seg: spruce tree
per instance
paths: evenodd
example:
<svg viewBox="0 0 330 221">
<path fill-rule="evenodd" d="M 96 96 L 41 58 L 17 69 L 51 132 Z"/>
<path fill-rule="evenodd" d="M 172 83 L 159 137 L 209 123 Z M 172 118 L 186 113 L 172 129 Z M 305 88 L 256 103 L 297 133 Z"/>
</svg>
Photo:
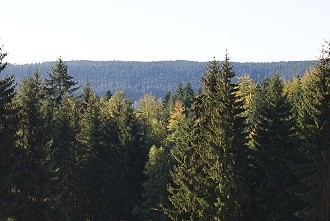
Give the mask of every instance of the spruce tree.
<svg viewBox="0 0 330 221">
<path fill-rule="evenodd" d="M 167 217 L 163 213 L 164 208 L 169 208 L 169 202 L 168 197 L 167 186 L 170 182 L 170 171 L 173 165 L 173 161 L 171 155 L 170 155 L 173 150 L 177 140 L 181 139 L 180 134 L 182 130 L 182 126 L 186 120 L 184 107 L 182 101 L 177 101 L 174 109 L 171 113 L 168 122 L 167 129 L 168 133 L 167 138 L 163 140 L 160 147 L 152 146 L 149 151 L 149 158 L 145 168 L 145 172 L 147 179 L 144 184 L 145 192 L 144 196 L 145 196 L 144 206 L 145 210 L 145 217 L 152 220 L 158 219 L 159 220 L 167 220 Z"/>
<path fill-rule="evenodd" d="M 286 96 L 283 92 L 284 84 L 278 75 L 274 76 L 264 81 L 257 93 L 256 100 L 256 106 L 253 119 L 253 131 L 251 139 L 251 144 L 253 151 L 253 163 L 255 179 L 255 183 L 252 183 L 253 195 L 252 194 L 253 201 L 252 205 L 255 210 L 250 219 L 257 220 L 296 220 L 292 213 L 301 205 L 299 201 L 290 190 L 290 187 L 297 185 L 297 178 L 295 177 L 290 165 L 295 163 L 296 145 L 296 136 L 295 122 L 292 114 L 291 107 Z"/>
<path fill-rule="evenodd" d="M 77 202 L 79 188 L 78 175 L 79 174 L 77 149 L 78 145 L 77 136 L 77 129 L 78 125 L 76 111 L 77 113 L 77 102 L 75 98 L 65 98 L 54 112 L 52 124 L 53 126 L 52 139 L 53 141 L 51 147 L 53 154 L 53 165 L 54 177 L 51 182 L 55 203 L 54 207 L 55 207 L 54 218 L 64 220 L 70 219 L 75 220 L 79 205 L 78 200 Z"/>
<path fill-rule="evenodd" d="M 114 220 L 139 220 L 140 213 L 139 209 L 142 205 L 143 182 L 145 181 L 144 168 L 146 161 L 147 161 L 148 151 L 146 147 L 140 124 L 133 109 L 131 101 L 125 98 L 123 92 L 117 92 L 108 100 L 107 107 L 107 113 L 114 125 L 115 136 L 114 137 L 116 152 L 115 152 L 118 164 L 117 167 L 119 168 L 116 172 L 116 178 L 113 182 L 112 200 L 110 207 Z"/>
<path fill-rule="evenodd" d="M 15 86 L 13 76 L 5 76 L 4 78 L 0 78 L 0 153 L 1 151 L 0 160 L 0 219 L 5 220 L 10 217 L 14 212 L 16 206 L 17 208 L 15 189 L 14 182 L 17 177 L 18 173 L 17 168 L 18 157 L 19 152 L 15 145 L 18 120 L 17 112 L 18 113 L 17 107 L 14 102 L 15 90 Z M 2 52 L 2 48 L 0 46 L 0 73 L 5 68 L 7 63 L 3 62 L 3 60 L 7 54 Z"/>
<path fill-rule="evenodd" d="M 102 145 L 102 132 L 100 114 L 99 101 L 88 84 L 84 89 L 81 102 L 82 110 L 80 121 L 80 130 L 78 135 L 79 145 L 77 153 L 79 173 L 79 177 L 81 190 L 79 194 L 80 216 L 81 218 L 93 220 L 98 219 L 98 205 L 97 203 L 102 180 L 99 174 L 101 169 L 98 165 L 98 155 Z"/>
<path fill-rule="evenodd" d="M 193 220 L 238 220 L 242 218 L 247 199 L 245 180 L 243 170 L 246 166 L 246 139 L 244 119 L 241 115 L 243 102 L 237 94 L 237 85 L 231 83 L 234 74 L 233 69 L 229 62 L 227 55 L 225 60 L 221 66 L 215 59 L 208 64 L 208 69 L 202 80 L 203 88 L 201 92 L 197 97 L 192 109 L 193 117 L 193 121 L 182 141 L 178 143 L 173 151 L 174 165 L 172 174 L 173 184 L 169 187 L 170 199 L 173 209 L 166 212 L 172 220 L 188 219 Z"/>
<path fill-rule="evenodd" d="M 318 220 L 323 221 L 330 219 L 330 200 L 329 196 L 330 184 L 329 178 L 330 170 L 329 161 L 330 163 L 330 123 L 330 62 L 330 42 L 323 49 L 317 66 L 302 78 L 302 103 L 300 116 L 300 120 L 302 143 L 302 149 L 305 156 L 304 161 L 300 166 L 296 168 L 296 174 L 300 177 L 300 181 L 307 187 L 304 191 L 297 191 L 297 195 L 306 203 L 305 207 L 297 212 L 296 215 L 304 220 Z"/>
<path fill-rule="evenodd" d="M 50 130 L 47 124 L 47 116 L 45 116 L 44 108 L 46 108 L 48 104 L 42 99 L 41 82 L 38 72 L 36 72 L 33 77 L 29 77 L 24 79 L 20 87 L 18 99 L 19 109 L 20 107 L 20 118 L 18 136 L 18 144 L 24 156 L 20 162 L 21 177 L 17 181 L 17 185 L 19 202 L 18 211 L 16 215 L 18 220 L 45 220 L 50 219 L 52 198 L 50 187 L 50 179 L 52 178 L 51 165 L 51 156 L 50 145 L 51 147 Z"/>
<path fill-rule="evenodd" d="M 182 113 L 178 112 L 179 109 L 184 110 L 182 105 L 177 111 L 172 114 L 173 120 L 170 121 L 169 128 L 171 131 L 173 128 L 173 136 L 169 136 L 170 146 L 172 143 L 171 156 L 173 162 L 173 166 L 170 172 L 171 178 L 168 188 L 168 192 L 170 204 L 164 208 L 164 213 L 172 220 L 178 221 L 181 220 L 212 220 L 212 212 L 209 210 L 210 206 L 206 200 L 211 194 L 205 187 L 206 180 L 202 168 L 203 165 L 197 151 L 198 146 L 201 142 L 201 132 L 198 119 L 199 119 L 200 107 L 196 102 L 193 106 L 194 111 L 190 117 L 191 120 L 184 120 Z"/>
<path fill-rule="evenodd" d="M 247 165 L 247 154 L 245 124 L 245 119 L 242 115 L 243 109 L 243 101 L 238 95 L 238 85 L 231 83 L 235 74 L 230 63 L 227 54 L 224 61 L 220 66 L 216 60 L 210 62 L 208 71 L 203 79 L 202 102 L 203 107 L 202 112 L 203 120 L 201 123 L 204 139 L 200 148 L 198 150 L 202 160 L 205 164 L 203 169 L 207 175 L 206 180 L 208 180 L 209 189 L 214 191 L 209 199 L 207 199 L 212 207 L 213 215 L 213 220 L 238 220 L 242 218 L 247 201 L 247 195 L 246 180 L 244 170 Z"/>
<path fill-rule="evenodd" d="M 77 86 L 77 82 L 74 81 L 72 76 L 68 74 L 68 67 L 62 59 L 63 58 L 59 58 L 56 62 L 54 67 L 52 67 L 51 71 L 49 74 L 49 79 L 45 79 L 45 89 L 46 91 L 52 99 L 54 103 L 58 104 L 62 100 L 64 96 L 68 95 L 72 95 L 78 88 Z"/>
<path fill-rule="evenodd" d="M 193 101 L 194 95 L 194 91 L 189 81 L 185 86 L 184 89 L 184 96 L 183 100 L 185 108 L 188 110 L 191 108 Z"/>
</svg>

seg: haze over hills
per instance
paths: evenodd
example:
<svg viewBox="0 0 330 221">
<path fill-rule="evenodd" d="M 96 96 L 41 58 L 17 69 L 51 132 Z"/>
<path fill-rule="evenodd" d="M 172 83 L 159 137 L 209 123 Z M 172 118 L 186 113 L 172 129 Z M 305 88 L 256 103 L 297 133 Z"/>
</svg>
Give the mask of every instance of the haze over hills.
<svg viewBox="0 0 330 221">
<path fill-rule="evenodd" d="M 126 61 L 67 61 L 69 74 L 72 75 L 79 84 L 84 86 L 88 80 L 91 86 L 99 96 L 104 95 L 108 89 L 112 92 L 118 90 L 122 90 L 134 100 L 135 100 L 147 92 L 159 97 L 163 97 L 166 92 L 170 91 L 174 91 L 179 82 L 185 83 L 190 82 L 195 90 L 200 87 L 200 80 L 206 68 L 207 62 L 199 62 L 178 60 L 176 61 L 162 61 L 148 62 Z M 247 73 L 256 81 L 260 82 L 265 78 L 275 73 L 279 74 L 285 79 L 289 79 L 295 76 L 301 76 L 312 66 L 316 64 L 316 61 L 287 61 L 289 62 L 246 63 L 232 62 L 237 76 Z M 20 82 L 23 77 L 33 74 L 37 69 L 43 78 L 47 77 L 54 62 L 43 62 L 45 63 L 25 64 L 23 65 L 9 64 L 2 74 L 15 74 L 16 82 Z"/>
</svg>

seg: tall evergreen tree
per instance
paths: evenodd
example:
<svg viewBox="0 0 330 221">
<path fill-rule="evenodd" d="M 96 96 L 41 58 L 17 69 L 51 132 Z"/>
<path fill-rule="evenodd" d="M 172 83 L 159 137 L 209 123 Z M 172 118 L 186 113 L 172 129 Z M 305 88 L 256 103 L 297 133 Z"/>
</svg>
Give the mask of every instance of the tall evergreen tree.
<svg viewBox="0 0 330 221">
<path fill-rule="evenodd" d="M 81 192 L 79 194 L 80 219 L 93 220 L 98 220 L 98 208 L 97 204 L 98 196 L 100 193 L 100 183 L 102 180 L 99 174 L 101 168 L 98 167 L 98 154 L 102 144 L 102 132 L 100 114 L 99 101 L 89 85 L 84 88 L 84 92 L 82 96 L 82 106 L 80 122 L 80 130 L 78 135 L 79 145 L 79 149 L 77 152 L 78 163 Z"/>
<path fill-rule="evenodd" d="M 157 219 L 160 220 L 167 220 L 167 218 L 163 213 L 163 209 L 169 207 L 168 195 L 167 190 L 167 186 L 170 182 L 170 171 L 173 164 L 172 158 L 170 154 L 178 140 L 183 138 L 180 136 L 185 119 L 186 120 L 183 103 L 181 101 L 177 101 L 174 110 L 171 112 L 167 128 L 168 132 L 167 138 L 163 140 L 160 147 L 152 146 L 149 151 L 149 158 L 145 168 L 145 172 L 147 179 L 144 184 L 145 192 L 145 200 L 144 205 L 145 211 L 145 215 L 148 219 L 153 220 Z"/>
<path fill-rule="evenodd" d="M 194 111 L 190 121 L 184 120 L 183 110 L 183 106 L 176 106 L 177 110 L 172 114 L 168 129 L 174 131 L 170 135 L 169 140 L 169 144 L 174 146 L 171 149 L 171 157 L 173 161 L 173 167 L 170 172 L 171 178 L 168 188 L 168 192 L 170 204 L 164 210 L 165 214 L 172 220 L 178 221 L 181 220 L 199 220 L 203 219 L 208 220 L 212 220 L 212 213 L 210 213 L 208 202 L 204 199 L 210 195 L 204 184 L 206 182 L 205 175 L 202 170 L 202 164 L 196 149 L 201 141 L 201 131 L 197 120 L 199 116 L 199 106 L 196 101 L 194 105 Z"/>
<path fill-rule="evenodd" d="M 193 108 L 194 116 L 194 121 L 191 134 L 184 142 L 177 145 L 178 150 L 174 156 L 176 165 L 172 173 L 174 185 L 169 189 L 170 193 L 170 200 L 174 209 L 168 213 L 173 220 L 183 219 L 200 220 L 198 219 L 213 220 L 238 220 L 242 218 L 244 208 L 247 198 L 243 169 L 246 165 L 246 143 L 244 118 L 242 116 L 242 107 L 243 103 L 237 94 L 237 85 L 231 83 L 234 74 L 233 69 L 229 63 L 229 59 L 226 55 L 225 60 L 221 66 L 215 59 L 208 64 L 208 69 L 203 79 L 203 89 L 197 99 Z"/>
<path fill-rule="evenodd" d="M 48 105 L 42 98 L 41 83 L 38 72 L 36 72 L 33 77 L 29 77 L 23 80 L 22 84 L 19 91 L 18 101 L 20 109 L 20 125 L 18 134 L 19 136 L 18 144 L 23 152 L 23 158 L 20 165 L 21 174 L 20 178 L 17 182 L 18 195 L 20 204 L 18 208 L 17 216 L 19 220 L 45 220 L 50 219 L 51 210 L 50 209 L 52 197 L 50 190 L 49 183 L 52 176 L 50 160 L 51 156 L 50 148 L 51 142 L 50 136 L 50 131 L 47 125 L 47 116 L 45 116 L 43 109 Z"/>
<path fill-rule="evenodd" d="M 62 59 L 63 58 L 59 58 L 56 62 L 54 66 L 49 74 L 49 79 L 46 79 L 45 83 L 46 85 L 45 89 L 52 99 L 56 104 L 60 103 L 64 96 L 69 95 L 70 95 L 79 88 L 75 86 L 78 84 L 73 79 L 73 77 L 69 75 L 68 71 L 68 67 Z"/>
<path fill-rule="evenodd" d="M 258 91 L 256 99 L 256 107 L 253 119 L 252 149 L 254 150 L 254 174 L 257 175 L 253 184 L 253 207 L 256 211 L 252 215 L 251 219 L 256 220 L 295 220 L 293 213 L 301 204 L 294 194 L 289 191 L 292 186 L 297 185 L 297 180 L 289 164 L 295 163 L 294 156 L 296 149 L 295 143 L 296 137 L 295 123 L 287 97 L 283 92 L 284 84 L 278 75 L 274 75 L 273 77 L 264 81 Z"/>
<path fill-rule="evenodd" d="M 213 217 L 214 220 L 238 220 L 242 218 L 247 200 L 247 194 L 246 181 L 243 170 L 247 165 L 246 157 L 247 149 L 246 145 L 245 120 L 242 116 L 243 108 L 243 104 L 242 100 L 238 95 L 238 85 L 231 83 L 235 74 L 231 65 L 230 65 L 228 56 L 226 55 L 225 59 L 220 67 L 216 61 L 211 61 L 209 71 L 205 76 L 203 80 L 203 89 L 202 93 L 203 97 L 204 112 L 202 114 L 205 118 L 205 122 L 202 124 L 204 140 L 203 146 L 200 150 L 201 160 L 205 162 L 205 167 L 202 169 L 207 173 L 207 177 L 210 181 L 209 188 L 214 190 L 213 196 L 208 200 L 213 207 L 214 212 Z"/>
<path fill-rule="evenodd" d="M 79 202 L 77 202 L 79 186 L 79 174 L 77 149 L 78 145 L 77 136 L 78 131 L 77 106 L 77 102 L 75 98 L 67 98 L 62 101 L 58 108 L 54 111 L 54 115 L 52 123 L 53 127 L 52 137 L 53 141 L 51 147 L 53 154 L 53 165 L 54 177 L 51 183 L 54 196 L 55 204 L 54 218 L 64 220 L 77 220 L 76 217 L 79 210 Z"/>
<path fill-rule="evenodd" d="M 17 170 L 18 152 L 15 144 L 18 119 L 17 115 L 18 111 L 16 105 L 14 104 L 15 88 L 13 76 L 7 76 L 0 79 L 0 153 L 1 151 L 0 160 L 0 219 L 5 220 L 11 216 L 16 206 L 15 192 L 14 181 L 18 175 Z M 0 46 L 0 73 L 5 68 L 7 63 L 3 61 L 7 54 L 2 52 L 2 48 Z"/>
<path fill-rule="evenodd" d="M 303 77 L 302 82 L 302 102 L 300 123 L 301 127 L 303 143 L 303 150 L 305 154 L 305 163 L 298 167 L 296 173 L 300 178 L 302 183 L 306 185 L 307 190 L 297 193 L 299 197 L 306 202 L 307 205 L 295 214 L 305 220 L 317 220 L 324 221 L 330 219 L 330 211 L 329 207 L 330 203 L 330 181 L 329 177 L 330 172 L 330 168 L 329 164 L 330 160 L 330 118 L 330 43 L 326 43 L 328 44 L 323 48 L 319 63 L 316 67 Z"/>
<path fill-rule="evenodd" d="M 134 112 L 131 102 L 125 98 L 123 92 L 117 92 L 108 100 L 107 109 L 107 114 L 113 122 L 115 130 L 115 137 L 113 138 L 115 142 L 116 154 L 119 170 L 116 170 L 117 179 L 113 181 L 112 202 L 110 206 L 112 215 L 114 220 L 139 220 L 139 210 L 142 206 L 142 199 L 143 187 L 142 185 L 145 180 L 144 167 L 147 160 L 148 152 L 145 146 L 144 138 L 141 130 L 141 126 Z"/>
</svg>

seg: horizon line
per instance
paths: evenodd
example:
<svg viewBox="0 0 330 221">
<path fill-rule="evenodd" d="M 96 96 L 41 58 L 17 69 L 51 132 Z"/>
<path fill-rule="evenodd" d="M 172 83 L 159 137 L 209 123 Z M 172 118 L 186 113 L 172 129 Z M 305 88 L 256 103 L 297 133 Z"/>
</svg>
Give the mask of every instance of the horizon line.
<svg viewBox="0 0 330 221">
<path fill-rule="evenodd" d="M 67 60 L 63 59 L 64 62 L 114 62 L 130 62 L 143 63 L 164 62 L 179 62 L 177 61 L 187 62 L 206 63 L 210 61 L 205 61 L 187 60 L 183 59 L 163 60 L 99 60 L 79 59 Z M 306 60 L 288 60 L 268 61 L 229 61 L 232 63 L 271 63 L 298 62 L 302 62 L 317 61 L 317 59 L 312 60 L 308 59 L 304 59 Z M 18 62 L 20 63 L 12 62 L 7 62 L 9 66 L 10 65 L 33 65 L 45 63 L 55 63 L 57 59 L 55 60 L 36 61 L 32 62 Z M 223 62 L 223 60 L 222 60 L 218 60 L 216 61 Z"/>
</svg>

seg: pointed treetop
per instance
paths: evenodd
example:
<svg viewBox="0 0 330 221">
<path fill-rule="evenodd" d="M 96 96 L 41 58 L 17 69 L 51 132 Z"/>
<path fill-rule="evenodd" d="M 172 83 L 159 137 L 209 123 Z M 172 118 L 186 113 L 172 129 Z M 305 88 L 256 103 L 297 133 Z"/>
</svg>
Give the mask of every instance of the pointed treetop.
<svg viewBox="0 0 330 221">
<path fill-rule="evenodd" d="M 9 53 L 5 52 L 2 52 L 3 48 L 3 46 L 0 46 L 0 72 L 6 67 L 7 63 L 8 62 L 3 62 L 3 60 L 7 55 Z"/>
</svg>

